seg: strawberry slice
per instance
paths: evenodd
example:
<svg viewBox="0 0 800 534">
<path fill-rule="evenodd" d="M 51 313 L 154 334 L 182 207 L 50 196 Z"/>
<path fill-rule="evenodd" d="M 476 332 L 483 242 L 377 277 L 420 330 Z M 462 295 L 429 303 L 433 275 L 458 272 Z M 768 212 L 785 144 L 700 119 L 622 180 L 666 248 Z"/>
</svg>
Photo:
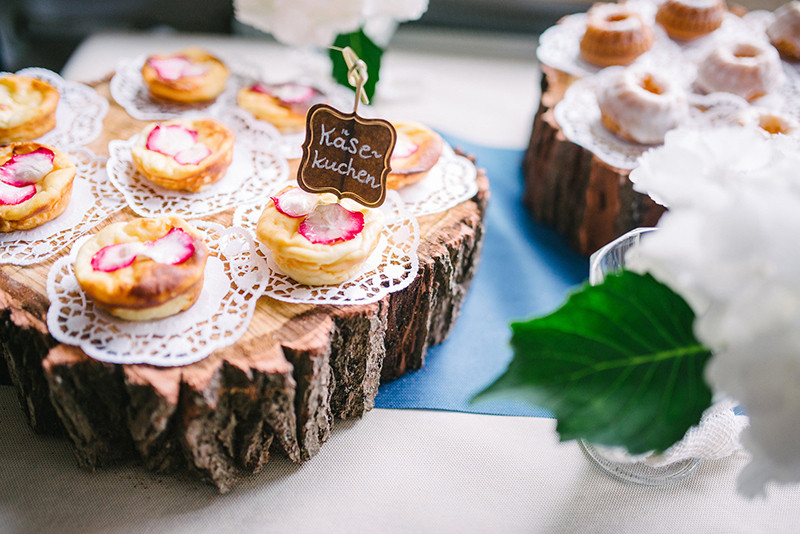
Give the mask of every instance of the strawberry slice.
<svg viewBox="0 0 800 534">
<path fill-rule="evenodd" d="M 298 232 L 312 243 L 319 244 L 331 244 L 351 240 L 364 229 L 364 218 L 363 213 L 350 211 L 337 203 L 317 205 L 305 219 L 300 223 Z"/>
<path fill-rule="evenodd" d="M 146 148 L 167 156 L 171 156 L 181 165 L 198 164 L 212 153 L 208 147 L 201 143 L 197 142 L 198 133 L 183 126 L 174 125 L 158 125 L 153 128 L 148 136 L 146 143 Z"/>
<path fill-rule="evenodd" d="M 5 205 L 17 205 L 29 199 L 35 195 L 36 191 L 35 185 L 31 184 L 20 186 L 11 185 L 3 181 L 0 181 L 0 204 Z"/>
<path fill-rule="evenodd" d="M 282 102 L 286 104 L 295 104 L 304 102 L 309 100 L 315 95 L 315 89 L 312 87 L 291 82 L 287 83 L 274 85 L 259 83 L 250 88 L 254 91 L 258 92 L 276 97 Z"/>
<path fill-rule="evenodd" d="M 261 83 L 257 83 L 249 88 L 250 90 L 259 93 L 268 95 L 272 95 L 271 86 L 267 84 Z"/>
<path fill-rule="evenodd" d="M 172 228 L 167 234 L 153 241 L 121 243 L 104 247 L 97 252 L 91 259 L 92 268 L 97 271 L 112 272 L 130 265 L 140 256 L 147 257 L 159 263 L 174 265 L 184 262 L 194 254 L 195 249 L 192 237 L 181 228 Z"/>
<path fill-rule="evenodd" d="M 188 164 L 196 165 L 211 154 L 211 150 L 201 143 L 197 143 L 186 149 L 180 151 L 173 156 L 176 162 L 182 165 L 190 165 Z"/>
<path fill-rule="evenodd" d="M 309 214 L 319 202 L 320 196 L 305 191 L 297 187 L 293 187 L 284 191 L 276 196 L 270 197 L 274 203 L 277 210 L 284 215 L 294 218 L 302 217 Z"/>
<path fill-rule="evenodd" d="M 419 145 L 415 144 L 408 136 L 400 134 L 402 135 L 398 135 L 394 149 L 392 153 L 391 159 L 406 158 L 411 156 L 419 149 Z"/>
<path fill-rule="evenodd" d="M 174 265 L 179 264 L 189 259 L 195 253 L 195 248 L 192 236 L 180 228 L 172 228 L 169 232 L 160 238 L 145 243 L 146 248 L 141 254 L 159 263 Z"/>
<path fill-rule="evenodd" d="M 27 186 L 38 182 L 53 170 L 54 166 L 53 162 L 55 154 L 51 149 L 41 147 L 31 152 L 23 154 L 15 154 L 0 167 L 0 181 L 12 186 L 19 187 Z"/>
<path fill-rule="evenodd" d="M 95 253 L 91 260 L 91 265 L 94 270 L 105 272 L 112 272 L 130 265 L 134 262 L 138 254 L 145 248 L 145 244 L 140 242 L 131 242 L 106 246 Z"/>
<path fill-rule="evenodd" d="M 146 143 L 146 149 L 154 151 L 169 156 L 173 156 L 182 151 L 191 148 L 196 142 L 198 133 L 181 125 L 156 125 L 148 136 Z"/>
<path fill-rule="evenodd" d="M 161 58 L 151 58 L 147 61 L 156 71 L 157 75 L 164 80 L 173 81 L 184 77 L 199 76 L 204 74 L 209 70 L 206 66 L 192 61 L 188 58 L 184 56 L 172 56 Z"/>
</svg>

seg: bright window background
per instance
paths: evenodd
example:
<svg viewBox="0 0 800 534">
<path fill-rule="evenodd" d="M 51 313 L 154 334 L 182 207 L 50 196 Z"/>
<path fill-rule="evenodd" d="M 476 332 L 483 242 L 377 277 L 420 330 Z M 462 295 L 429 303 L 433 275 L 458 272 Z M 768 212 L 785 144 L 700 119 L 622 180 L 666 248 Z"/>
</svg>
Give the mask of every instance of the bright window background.
<svg viewBox="0 0 800 534">
<path fill-rule="evenodd" d="M 156 29 L 186 32 L 232 33 L 237 31 L 230 0 L 108 0 L 98 1 L 76 0 L 2 0 L 4 5 L 0 19 L 0 66 L 4 70 L 15 70 L 27 66 L 40 66 L 58 71 L 80 42 L 90 34 L 102 31 L 147 31 Z M 409 24 L 431 30 L 444 29 L 499 32 L 511 34 L 535 35 L 553 24 L 563 15 L 587 9 L 591 2 L 583 0 L 430 0 L 428 12 L 420 20 Z M 751 9 L 774 9 L 783 3 L 779 0 L 737 0 L 736 4 Z"/>
</svg>

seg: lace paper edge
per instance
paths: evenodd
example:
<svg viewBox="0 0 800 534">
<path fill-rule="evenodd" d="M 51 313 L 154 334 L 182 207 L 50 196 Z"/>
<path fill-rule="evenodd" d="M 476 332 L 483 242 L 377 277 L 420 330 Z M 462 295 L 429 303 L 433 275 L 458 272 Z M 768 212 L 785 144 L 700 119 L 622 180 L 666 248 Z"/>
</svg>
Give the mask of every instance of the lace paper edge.
<svg viewBox="0 0 800 534">
<path fill-rule="evenodd" d="M 50 335 L 58 341 L 67 345 L 78 347 L 92 359 L 106 363 L 124 365 L 147 364 L 162 368 L 173 367 L 183 367 L 203 360 L 217 350 L 233 345 L 246 333 L 252 320 L 258 300 L 263 294 L 263 283 L 261 289 L 251 293 L 252 297 L 247 306 L 247 315 L 239 329 L 230 337 L 221 342 L 206 344 L 206 349 L 197 352 L 198 357 L 186 360 L 179 364 L 166 364 L 148 360 L 143 360 L 108 358 L 101 358 L 86 348 L 85 344 L 73 345 L 71 338 L 67 340 L 53 326 L 59 317 L 50 310 L 58 303 L 51 298 L 51 292 L 55 294 L 55 289 L 51 289 L 55 284 L 55 277 L 67 262 L 68 275 L 74 277 L 74 271 L 70 265 L 74 263 L 74 257 L 82 244 L 92 237 L 85 235 L 75 241 L 69 254 L 56 260 L 48 271 L 46 286 L 48 297 L 51 301 L 47 311 L 46 322 Z M 226 227 L 218 223 L 199 220 L 187 221 L 199 229 L 205 226 L 211 228 L 218 227 L 217 231 L 223 236 L 235 233 L 240 233 L 247 243 L 251 257 L 256 261 L 263 264 L 261 269 L 268 271 L 267 263 L 256 253 L 256 245 L 246 229 L 237 227 Z"/>
<path fill-rule="evenodd" d="M 80 222 L 87 224 L 81 233 L 76 234 L 71 242 L 65 242 L 57 248 L 50 250 L 47 255 L 34 258 L 29 261 L 25 260 L 13 260 L 13 258 L 4 261 L 0 255 L 0 265 L 6 265 L 25 266 L 36 265 L 55 256 L 90 232 L 105 220 L 112 216 L 126 207 L 126 203 L 120 199 L 110 199 L 106 197 L 102 197 L 107 202 L 112 200 L 115 205 L 105 208 L 97 208 L 103 209 L 105 216 L 101 219 L 93 223 L 84 223 L 85 219 Z M 108 156 L 94 154 L 92 151 L 84 147 L 71 147 L 65 151 L 71 153 L 84 152 L 90 155 L 91 159 L 98 164 L 103 173 L 106 173 L 106 179 L 108 178 L 103 161 L 107 162 Z M 36 240 L 36 244 L 42 243 L 49 240 L 53 237 L 69 231 L 66 229 L 51 235 L 47 240 Z M 92 195 L 95 201 L 96 208 L 101 197 L 96 195 L 92 190 Z M 92 184 L 93 180 L 81 177 L 88 182 Z M 29 241 L 31 247 L 35 244 Z M 99 181 L 94 181 L 95 184 L 99 184 Z M 0 245 L 4 244 L 0 241 Z"/>
<path fill-rule="evenodd" d="M 387 199 L 389 195 L 398 197 L 393 200 L 405 217 L 399 217 L 394 221 L 386 225 L 381 232 L 385 232 L 389 226 L 401 224 L 405 221 L 409 221 L 413 231 L 412 241 L 409 254 L 411 258 L 412 269 L 409 270 L 409 275 L 399 284 L 388 290 L 383 291 L 371 297 L 354 301 L 347 301 L 340 299 L 321 299 L 317 298 L 301 299 L 290 299 L 271 293 L 266 283 L 262 295 L 280 301 L 290 303 L 320 305 L 342 305 L 342 306 L 371 304 L 380 301 L 388 295 L 406 288 L 415 280 L 419 273 L 419 263 L 418 248 L 421 241 L 421 232 L 417 218 L 406 209 L 403 201 L 395 191 L 388 191 Z M 254 230 L 250 228 L 243 214 L 247 209 L 258 209 L 258 205 L 254 202 L 239 207 L 235 210 L 232 221 L 234 225 L 249 233 L 254 240 L 257 248 L 266 259 L 270 277 L 273 276 L 274 271 L 270 264 L 275 262 L 268 248 L 257 240 Z M 280 272 L 296 285 L 303 286 L 294 281 L 287 274 Z M 291 182 L 285 182 L 282 186 L 291 185 Z M 283 187 L 279 187 L 273 193 L 278 191 Z"/>
<path fill-rule="evenodd" d="M 144 217 L 153 217 L 158 215 L 149 211 L 135 202 L 133 191 L 123 185 L 119 180 L 116 173 L 111 171 L 112 167 L 116 164 L 127 164 L 129 160 L 120 158 L 117 153 L 122 152 L 129 153 L 139 133 L 137 133 L 127 139 L 114 139 L 108 142 L 109 155 L 106 165 L 106 172 L 110 182 L 119 193 L 124 197 L 126 206 L 139 216 Z M 277 166 L 275 174 L 279 177 L 273 180 L 263 182 L 264 187 L 270 187 L 284 179 L 289 173 L 289 164 L 286 158 L 275 152 L 257 150 L 254 143 L 250 141 L 239 145 L 251 156 L 259 151 L 270 156 L 275 160 Z M 201 212 L 186 212 L 173 210 L 173 212 L 187 218 L 201 218 L 215 215 L 251 202 L 240 202 L 232 203 L 228 202 L 224 207 L 216 208 Z M 269 145 L 270 149 L 274 147 L 272 139 Z M 188 192 L 184 195 L 190 195 L 195 194 Z"/>
</svg>

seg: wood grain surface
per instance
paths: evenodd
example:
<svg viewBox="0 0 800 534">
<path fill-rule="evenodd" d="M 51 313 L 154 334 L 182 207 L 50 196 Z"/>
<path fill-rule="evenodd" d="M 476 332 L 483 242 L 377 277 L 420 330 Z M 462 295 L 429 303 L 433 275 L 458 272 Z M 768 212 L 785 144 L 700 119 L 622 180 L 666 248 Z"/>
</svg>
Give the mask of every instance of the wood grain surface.
<svg viewBox="0 0 800 534">
<path fill-rule="evenodd" d="M 213 352 L 208 358 L 189 366 L 168 368 L 145 365 L 114 365 L 91 359 L 78 348 L 58 343 L 47 333 L 46 316 L 49 303 L 45 288 L 48 269 L 65 251 L 35 266 L 0 265 L 0 347 L 22 407 L 35 431 L 65 435 L 73 442 L 78 463 L 90 469 L 133 459 L 156 471 L 189 470 L 227 492 L 244 473 L 260 471 L 267 464 L 270 454 L 282 454 L 299 463 L 312 457 L 327 439 L 336 419 L 359 417 L 372 408 L 379 383 L 423 366 L 427 348 L 444 340 L 453 326 L 478 264 L 484 232 L 483 221 L 489 196 L 489 182 L 483 170 L 478 171 L 478 195 L 447 211 L 420 218 L 419 273 L 410 286 L 369 305 L 341 306 L 291 304 L 261 296 L 248 330 L 236 344 Z M 94 85 L 97 91 L 111 102 L 102 136 L 87 147 L 98 154 L 108 154 L 108 140 L 126 139 L 139 132 L 146 123 L 133 119 L 110 98 L 107 79 Z M 230 226 L 233 210 L 205 218 Z M 135 217 L 128 207 L 104 223 Z"/>
</svg>

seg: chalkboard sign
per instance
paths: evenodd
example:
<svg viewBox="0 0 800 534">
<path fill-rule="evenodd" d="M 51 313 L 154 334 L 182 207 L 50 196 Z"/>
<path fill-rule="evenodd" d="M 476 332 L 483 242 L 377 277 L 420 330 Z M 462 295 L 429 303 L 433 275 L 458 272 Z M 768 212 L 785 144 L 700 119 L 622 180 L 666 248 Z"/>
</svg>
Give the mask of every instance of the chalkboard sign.
<svg viewBox="0 0 800 534">
<path fill-rule="evenodd" d="M 328 192 L 336 194 L 340 198 L 350 198 L 368 207 L 378 207 L 384 202 L 386 194 L 386 180 L 390 170 L 390 159 L 396 140 L 396 132 L 390 123 L 382 119 L 365 119 L 353 113 L 345 114 L 326 104 L 317 104 L 309 110 L 306 123 L 306 136 L 303 145 L 303 154 L 299 167 L 297 179 L 299 187 L 309 192 L 316 193 Z"/>
</svg>

